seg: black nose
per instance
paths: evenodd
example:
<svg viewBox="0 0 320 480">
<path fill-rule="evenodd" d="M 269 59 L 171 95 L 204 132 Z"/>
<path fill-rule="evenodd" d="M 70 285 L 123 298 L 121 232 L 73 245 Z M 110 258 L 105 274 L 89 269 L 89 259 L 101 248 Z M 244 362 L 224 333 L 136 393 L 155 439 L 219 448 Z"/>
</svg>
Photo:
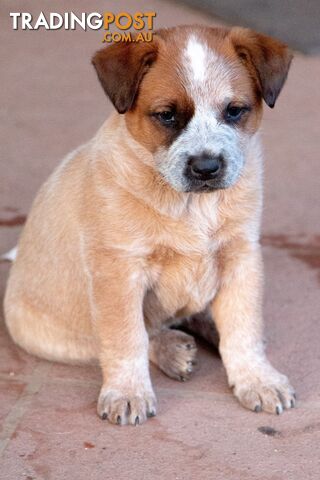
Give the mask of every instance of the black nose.
<svg viewBox="0 0 320 480">
<path fill-rule="evenodd" d="M 207 180 L 214 179 L 218 174 L 221 168 L 222 164 L 222 155 L 216 156 L 204 154 L 197 156 L 190 156 L 188 162 L 190 169 L 191 175 L 195 178 L 201 180 Z"/>
</svg>

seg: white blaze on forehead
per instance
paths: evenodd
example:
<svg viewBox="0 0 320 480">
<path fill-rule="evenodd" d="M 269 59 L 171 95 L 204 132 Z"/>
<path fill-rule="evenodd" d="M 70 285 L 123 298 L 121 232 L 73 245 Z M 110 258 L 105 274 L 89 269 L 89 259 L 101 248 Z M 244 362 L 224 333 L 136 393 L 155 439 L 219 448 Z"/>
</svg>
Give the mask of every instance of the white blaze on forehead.
<svg viewBox="0 0 320 480">
<path fill-rule="evenodd" d="M 216 52 L 206 44 L 204 40 L 200 40 L 197 36 L 193 34 L 189 38 L 183 52 L 183 63 L 186 76 L 185 80 L 186 86 L 189 91 L 190 95 L 195 101 L 196 105 L 200 103 L 206 104 L 223 102 L 228 97 L 232 97 L 233 91 L 231 86 L 232 68 L 221 55 Z"/>
<path fill-rule="evenodd" d="M 207 54 L 206 50 L 207 50 L 206 46 L 200 43 L 195 36 L 191 36 L 189 40 L 187 45 L 186 52 L 187 62 L 188 60 L 193 76 L 194 80 L 204 81 L 205 77 L 206 69 L 206 60 Z"/>
</svg>

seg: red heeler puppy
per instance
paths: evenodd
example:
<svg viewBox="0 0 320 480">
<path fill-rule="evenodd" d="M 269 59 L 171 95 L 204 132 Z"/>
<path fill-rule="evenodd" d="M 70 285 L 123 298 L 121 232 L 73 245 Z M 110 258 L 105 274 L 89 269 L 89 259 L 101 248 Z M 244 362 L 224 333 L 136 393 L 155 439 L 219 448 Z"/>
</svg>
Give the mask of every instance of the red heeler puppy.
<svg viewBox="0 0 320 480">
<path fill-rule="evenodd" d="M 230 386 L 241 404 L 254 411 L 262 410 L 278 414 L 295 404 L 294 392 L 286 377 L 273 368 L 265 356 L 263 343 L 262 300 L 263 270 L 259 237 L 262 196 L 262 172 L 259 133 L 263 101 L 273 107 L 285 81 L 292 56 L 279 41 L 243 28 L 215 28 L 188 26 L 157 31 L 152 42 L 115 43 L 95 54 L 92 61 L 103 88 L 117 111 L 106 121 L 92 140 L 67 156 L 42 187 L 34 203 L 19 243 L 17 257 L 12 268 L 5 298 L 6 324 L 14 341 L 29 352 L 55 361 L 72 362 L 99 361 L 104 376 L 98 403 L 98 414 L 115 424 L 137 424 L 156 414 L 156 401 L 149 374 L 149 359 L 168 375 L 181 380 L 187 379 L 192 372 L 196 350 L 193 337 L 170 327 L 200 313 L 219 333 L 219 348 Z"/>
</svg>

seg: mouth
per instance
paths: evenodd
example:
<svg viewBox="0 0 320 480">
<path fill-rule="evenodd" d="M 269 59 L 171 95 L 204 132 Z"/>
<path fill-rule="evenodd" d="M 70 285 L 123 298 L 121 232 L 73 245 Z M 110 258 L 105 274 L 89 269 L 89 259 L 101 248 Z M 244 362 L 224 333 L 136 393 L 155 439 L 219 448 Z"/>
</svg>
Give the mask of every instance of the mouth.
<svg viewBox="0 0 320 480">
<path fill-rule="evenodd" d="M 193 192 L 198 193 L 207 192 L 211 192 L 227 188 L 221 181 L 212 181 L 209 180 L 205 181 L 191 181 L 187 187 L 186 192 Z"/>
</svg>

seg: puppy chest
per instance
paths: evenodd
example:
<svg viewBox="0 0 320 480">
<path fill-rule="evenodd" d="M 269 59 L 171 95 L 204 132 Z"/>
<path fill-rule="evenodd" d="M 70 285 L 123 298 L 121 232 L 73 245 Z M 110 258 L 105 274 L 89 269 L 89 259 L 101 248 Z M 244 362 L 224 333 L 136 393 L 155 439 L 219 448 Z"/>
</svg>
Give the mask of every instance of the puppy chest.
<svg viewBox="0 0 320 480">
<path fill-rule="evenodd" d="M 153 290 L 164 311 L 170 316 L 189 315 L 196 312 L 202 311 L 215 295 L 218 282 L 218 273 L 217 262 L 215 258 L 212 254 L 204 254 L 182 255 L 168 248 L 160 248 L 151 256 L 150 261 L 151 268 L 156 272 L 156 276 L 153 286 Z"/>
</svg>

